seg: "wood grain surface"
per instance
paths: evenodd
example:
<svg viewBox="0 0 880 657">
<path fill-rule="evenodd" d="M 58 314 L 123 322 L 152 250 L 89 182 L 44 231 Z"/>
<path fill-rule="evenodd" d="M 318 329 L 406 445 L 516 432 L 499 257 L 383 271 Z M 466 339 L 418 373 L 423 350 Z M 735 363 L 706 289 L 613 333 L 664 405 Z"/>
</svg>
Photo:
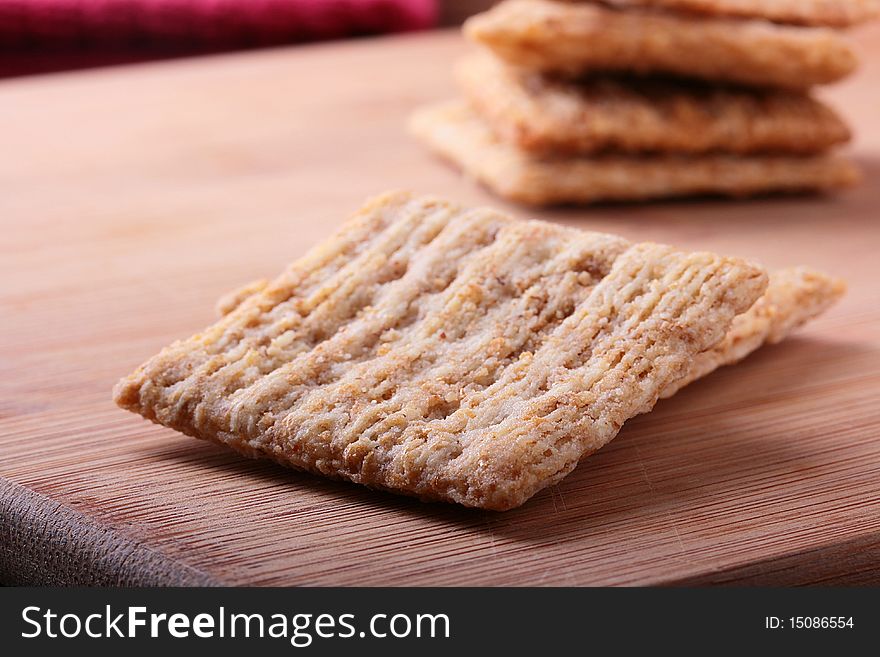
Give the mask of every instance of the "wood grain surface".
<svg viewBox="0 0 880 657">
<path fill-rule="evenodd" d="M 843 302 L 796 337 L 713 374 L 627 424 L 617 439 L 566 478 L 519 509 L 501 514 L 411 500 L 244 459 L 217 446 L 179 435 L 115 408 L 109 397 L 114 382 L 165 344 L 211 323 L 215 299 L 242 282 L 273 274 L 330 232 L 366 197 L 393 187 L 438 193 L 468 203 L 503 206 L 520 216 L 537 215 L 497 201 L 428 154 L 404 133 L 405 117 L 417 104 L 451 95 L 450 62 L 467 47 L 455 33 L 398 37 L 10 81 L 0 84 L 0 313 L 0 578 L 10 583 L 485 585 L 879 582 L 880 572 L 880 28 L 856 33 L 865 62 L 858 75 L 824 93 L 853 123 L 857 137 L 851 151 L 867 173 L 864 186 L 837 198 L 780 198 L 740 202 L 710 200 L 558 210 L 536 216 L 585 228 L 756 258 L 771 267 L 805 263 L 847 278 L 851 289 Z"/>
</svg>

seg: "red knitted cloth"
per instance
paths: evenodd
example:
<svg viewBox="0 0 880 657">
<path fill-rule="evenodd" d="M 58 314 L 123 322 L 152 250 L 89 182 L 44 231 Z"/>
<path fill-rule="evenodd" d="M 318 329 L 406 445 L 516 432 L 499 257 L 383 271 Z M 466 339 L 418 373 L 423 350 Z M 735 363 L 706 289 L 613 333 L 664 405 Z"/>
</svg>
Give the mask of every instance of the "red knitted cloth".
<svg viewBox="0 0 880 657">
<path fill-rule="evenodd" d="M 0 0 L 0 75 L 5 75 L 159 57 L 371 34 L 422 29 L 435 24 L 438 0 Z"/>
</svg>

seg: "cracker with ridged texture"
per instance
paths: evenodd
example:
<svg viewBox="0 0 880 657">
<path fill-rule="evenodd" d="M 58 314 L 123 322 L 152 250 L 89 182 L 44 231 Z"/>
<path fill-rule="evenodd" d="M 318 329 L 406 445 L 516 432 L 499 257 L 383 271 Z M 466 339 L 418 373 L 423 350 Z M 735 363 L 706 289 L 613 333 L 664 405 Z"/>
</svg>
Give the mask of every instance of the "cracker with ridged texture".
<svg viewBox="0 0 880 657">
<path fill-rule="evenodd" d="M 509 67 L 487 53 L 474 53 L 456 64 L 456 79 L 468 100 L 497 135 L 525 150 L 538 153 L 594 153 L 604 151 L 702 153 L 720 151 L 737 154 L 772 153 L 813 154 L 850 140 L 850 130 L 832 109 L 803 93 L 764 89 L 746 89 L 667 79 L 596 75 L 575 83 Z"/>
<path fill-rule="evenodd" d="M 448 101 L 417 110 L 410 120 L 410 131 L 432 150 L 501 197 L 527 205 L 581 204 L 603 201 L 632 201 L 706 194 L 740 197 L 777 192 L 830 191 L 853 186 L 861 176 L 854 165 L 842 157 L 831 155 L 805 156 L 742 156 L 715 154 L 695 156 L 673 155 L 607 155 L 562 157 L 541 157 L 530 154 L 498 138 L 480 117 L 462 101 Z"/>
<path fill-rule="evenodd" d="M 469 38 L 488 47 L 498 56 L 510 63 L 527 69 L 573 75 L 603 71 L 640 73 L 664 73 L 715 81 L 726 81 L 751 85 L 798 89 L 841 80 L 856 69 L 857 59 L 846 37 L 834 29 L 779 25 L 760 20 L 746 20 L 676 15 L 662 12 L 638 10 L 620 11 L 593 4 L 572 4 L 550 0 L 506 0 L 488 11 L 469 18 L 463 29 Z"/>
<path fill-rule="evenodd" d="M 623 8 L 652 8 L 714 16 L 723 16 L 743 18 L 761 18 L 778 23 L 845 28 L 860 24 L 877 17 L 880 4 L 875 0 L 613 0 L 602 0 L 603 4 Z"/>
<path fill-rule="evenodd" d="M 723 339 L 735 316 L 747 310 L 767 288 L 764 270 L 743 260 L 706 253 L 683 253 L 669 247 L 533 221 L 516 221 L 488 209 L 467 210 L 441 200 L 396 193 L 369 202 L 336 235 L 294 263 L 278 278 L 253 292 L 213 326 L 162 351 L 117 385 L 114 399 L 122 407 L 187 434 L 225 444 L 249 456 L 267 457 L 289 466 L 423 498 L 501 510 L 518 506 L 538 491 L 562 479 L 585 456 L 611 441 L 627 418 L 650 409 L 662 391 L 685 374 L 693 358 Z"/>
<path fill-rule="evenodd" d="M 764 345 L 779 343 L 804 324 L 822 314 L 842 297 L 846 289 L 845 281 L 806 267 L 793 267 L 770 272 L 767 290 L 749 310 L 735 318 L 730 329 L 722 341 L 694 358 L 686 376 L 666 388 L 660 397 L 669 398 L 683 387 L 723 366 L 736 363 Z M 239 303 L 266 284 L 261 280 L 240 288 L 236 296 Z M 236 307 L 228 304 L 218 304 L 218 312 L 225 315 Z"/>
<path fill-rule="evenodd" d="M 844 281 L 802 266 L 771 272 L 767 290 L 749 311 L 736 317 L 725 338 L 715 346 L 697 356 L 686 376 L 663 391 L 662 398 L 670 397 L 683 387 L 722 366 L 735 363 L 765 344 L 777 344 L 802 325 L 821 314 L 842 297 L 846 288 Z"/>
</svg>

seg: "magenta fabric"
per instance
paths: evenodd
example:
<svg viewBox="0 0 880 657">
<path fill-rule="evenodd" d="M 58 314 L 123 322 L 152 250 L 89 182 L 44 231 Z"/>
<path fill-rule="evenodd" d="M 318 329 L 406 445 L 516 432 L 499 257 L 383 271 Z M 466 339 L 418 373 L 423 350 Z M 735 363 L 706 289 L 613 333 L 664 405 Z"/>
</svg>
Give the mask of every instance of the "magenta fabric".
<svg viewBox="0 0 880 657">
<path fill-rule="evenodd" d="M 7 75 L 198 53 L 373 34 L 426 29 L 437 21 L 437 0 L 0 0 L 0 75 Z"/>
</svg>

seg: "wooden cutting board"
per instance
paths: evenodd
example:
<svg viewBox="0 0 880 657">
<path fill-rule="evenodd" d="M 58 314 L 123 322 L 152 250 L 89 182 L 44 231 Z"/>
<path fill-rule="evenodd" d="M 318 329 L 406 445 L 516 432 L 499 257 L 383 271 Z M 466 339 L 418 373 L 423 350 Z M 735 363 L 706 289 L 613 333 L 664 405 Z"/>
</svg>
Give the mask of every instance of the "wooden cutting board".
<svg viewBox="0 0 880 657">
<path fill-rule="evenodd" d="M 467 47 L 454 33 L 371 40 L 9 81 L 0 84 L 0 291 L 0 578 L 8 582 L 441 585 L 509 585 L 880 582 L 880 74 L 880 28 L 868 28 L 857 35 L 865 61 L 861 73 L 826 94 L 856 127 L 853 155 L 866 171 L 865 185 L 838 198 L 782 198 L 741 202 L 709 201 L 603 206 L 538 213 L 504 205 L 432 157 L 404 134 L 405 117 L 417 104 L 451 95 L 450 62 Z M 110 400 L 112 383 L 171 340 L 189 335 L 213 321 L 213 302 L 227 290 L 257 277 L 272 276 L 336 227 L 366 197 L 390 188 L 410 188 L 587 228 L 757 258 L 772 267 L 807 263 L 849 279 L 846 300 L 794 338 L 714 374 L 628 423 L 617 439 L 563 481 L 515 511 L 499 514 L 411 500 L 244 459 L 217 446 L 178 435 L 116 408 Z"/>
</svg>

